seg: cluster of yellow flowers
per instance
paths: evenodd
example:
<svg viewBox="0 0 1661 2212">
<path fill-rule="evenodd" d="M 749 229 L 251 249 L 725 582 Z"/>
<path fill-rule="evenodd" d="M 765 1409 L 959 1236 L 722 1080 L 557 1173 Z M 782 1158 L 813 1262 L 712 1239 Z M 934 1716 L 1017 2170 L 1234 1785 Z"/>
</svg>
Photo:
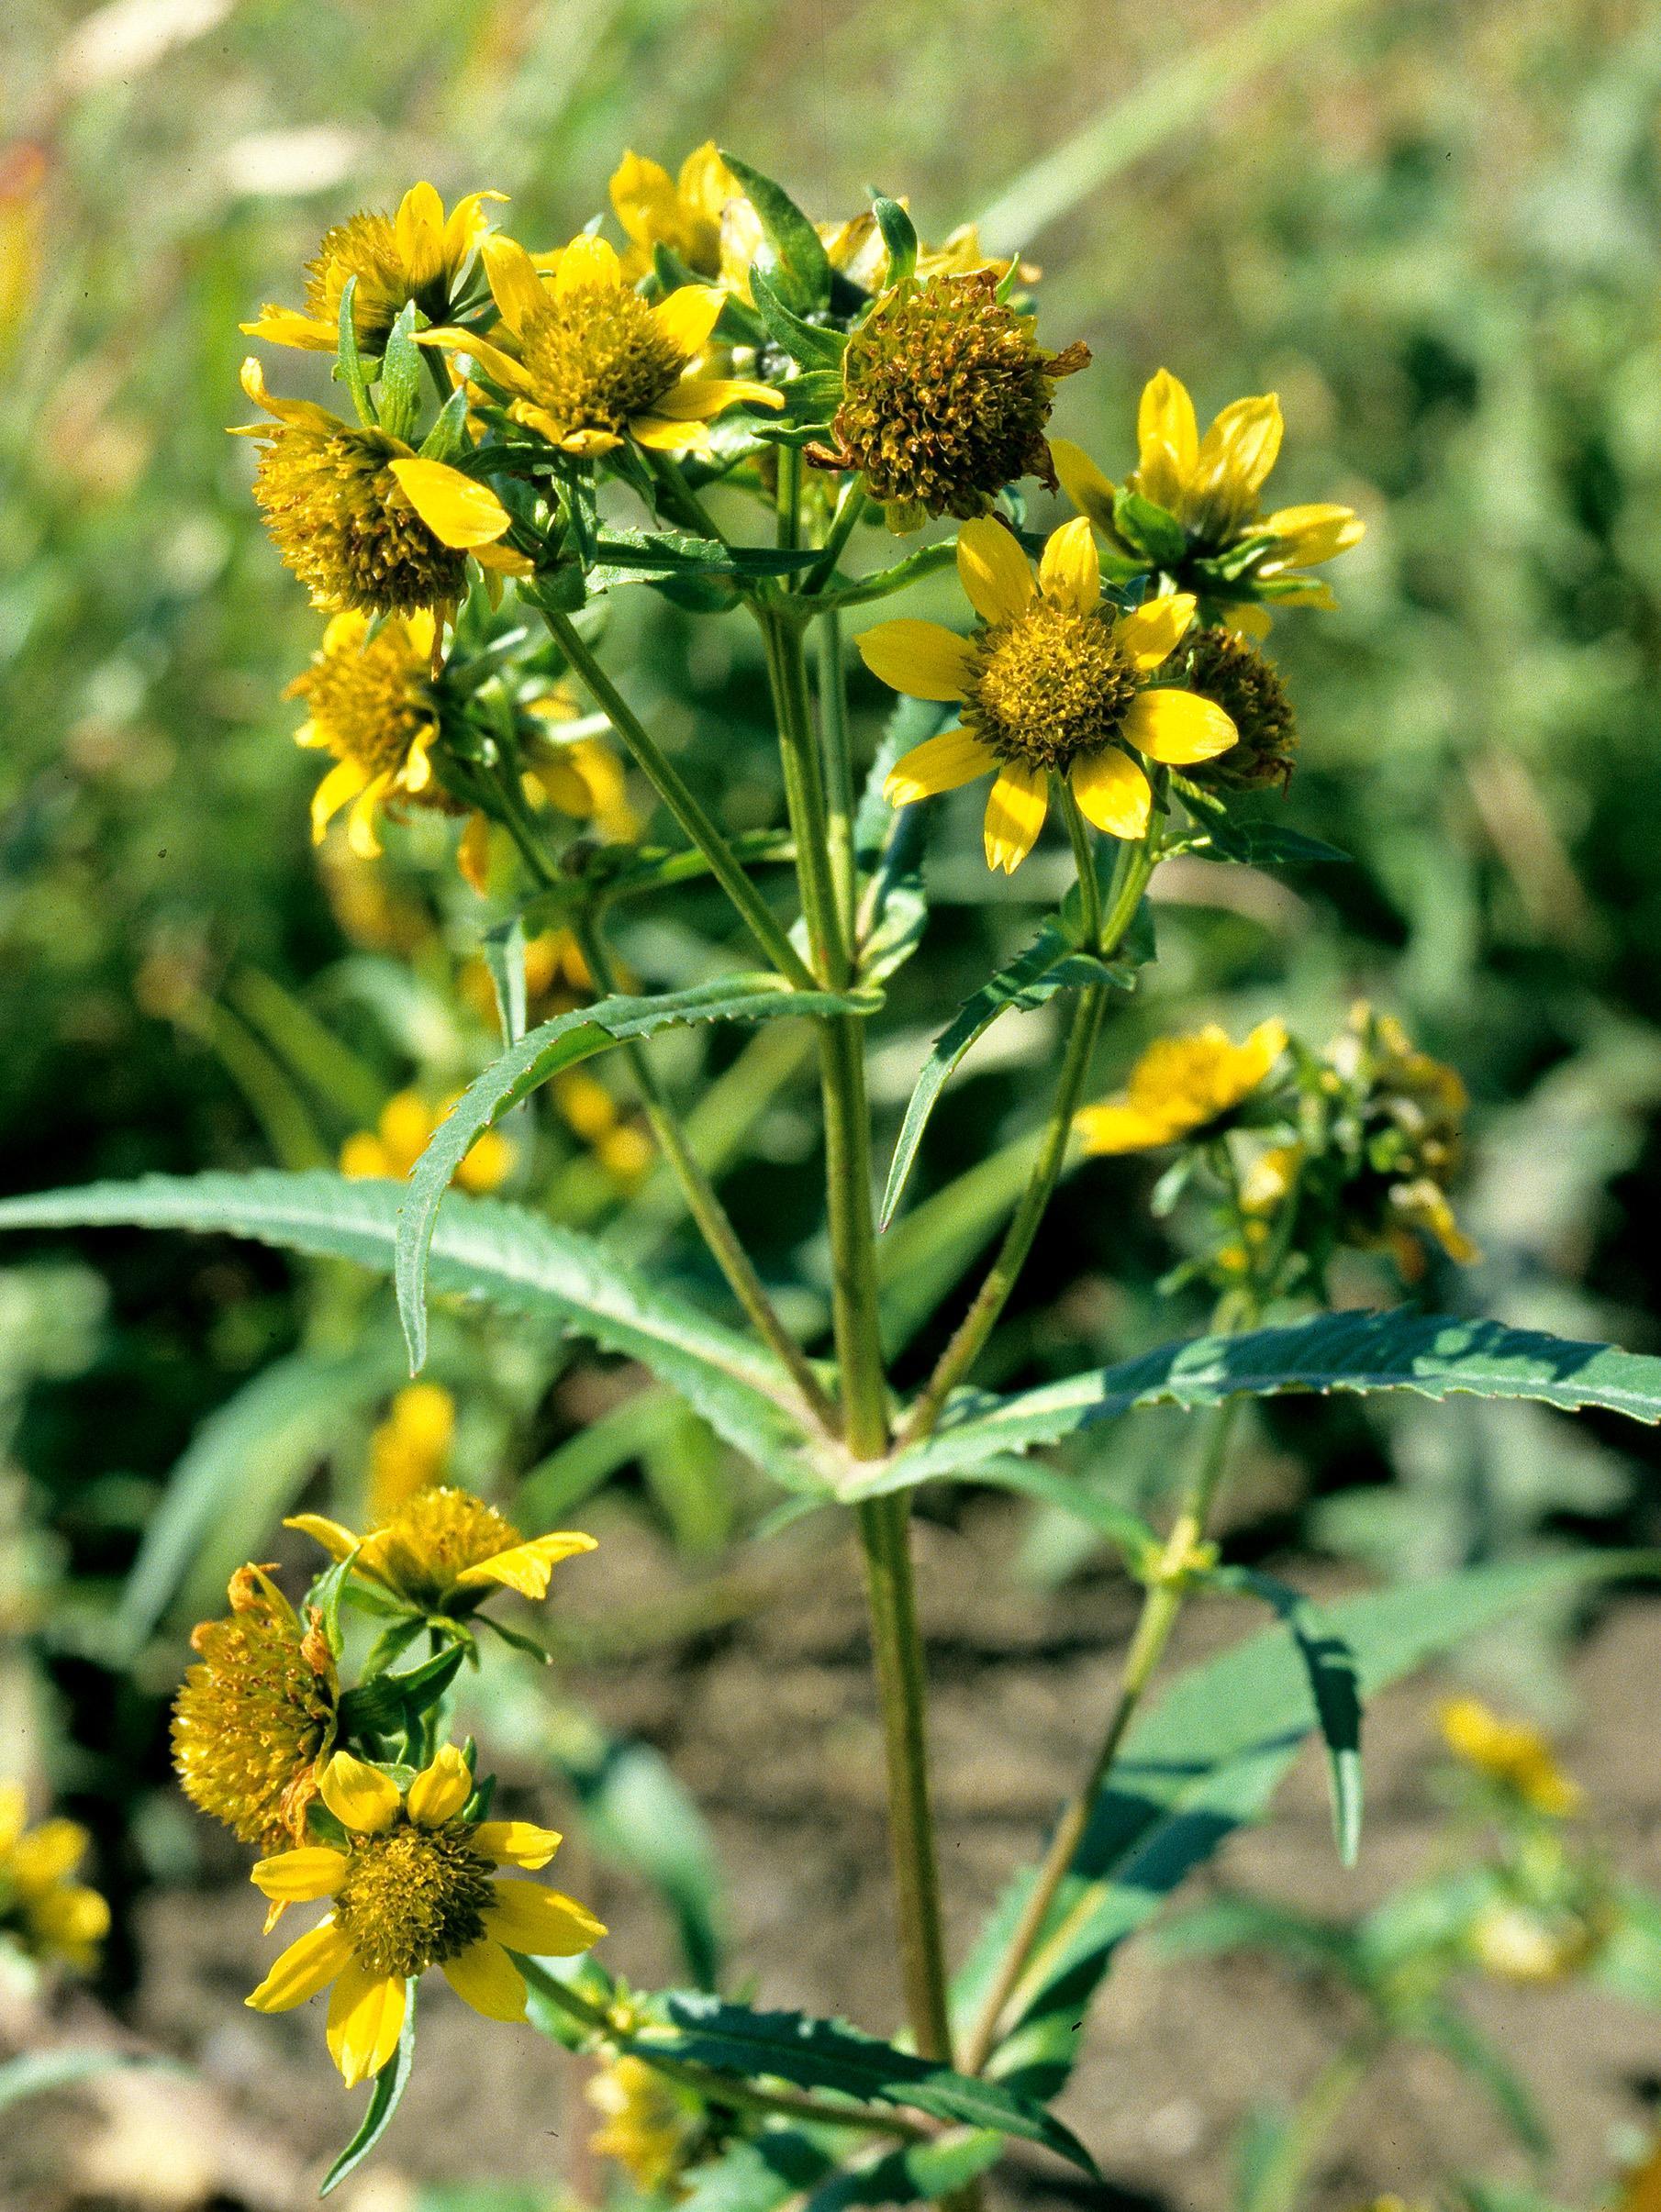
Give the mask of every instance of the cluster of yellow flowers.
<svg viewBox="0 0 1661 2212">
<path fill-rule="evenodd" d="M 0 1945 L 9 1944 L 32 1960 L 86 1973 L 94 1966 L 109 1924 L 108 1905 L 101 1894 L 74 1878 L 90 1845 L 87 1832 L 79 1823 L 58 1816 L 28 1827 L 25 1793 L 19 1784 L 0 1781 Z"/>
</svg>

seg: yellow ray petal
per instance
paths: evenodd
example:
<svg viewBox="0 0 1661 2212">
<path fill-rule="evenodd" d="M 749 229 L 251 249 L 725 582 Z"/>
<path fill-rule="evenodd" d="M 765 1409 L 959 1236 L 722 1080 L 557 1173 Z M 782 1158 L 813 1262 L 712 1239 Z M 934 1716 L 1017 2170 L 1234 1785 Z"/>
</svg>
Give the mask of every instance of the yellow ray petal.
<svg viewBox="0 0 1661 2212">
<path fill-rule="evenodd" d="M 514 1865 L 530 1871 L 536 1871 L 550 1862 L 562 1840 L 560 1833 L 520 1819 L 480 1822 L 474 1829 L 471 1840 L 472 1848 L 496 1863 Z"/>
<path fill-rule="evenodd" d="M 353 1957 L 350 1939 L 329 1918 L 282 1951 L 261 1984 L 245 2000 L 246 2006 L 264 2013 L 288 2010 L 308 2000 L 341 1972 Z"/>
<path fill-rule="evenodd" d="M 612 207 L 625 234 L 649 256 L 655 238 L 671 235 L 678 223 L 678 205 L 674 182 L 662 165 L 628 149 L 609 181 L 608 191 Z"/>
<path fill-rule="evenodd" d="M 960 787 L 992 770 L 997 766 L 997 755 L 972 733 L 959 725 L 911 749 L 896 764 L 886 781 L 883 794 L 891 805 L 898 806 Z"/>
<path fill-rule="evenodd" d="M 285 1903 L 309 1902 L 335 1894 L 344 1878 L 350 1862 L 345 1853 L 324 1846 L 303 1846 L 262 1859 L 251 1870 L 251 1879 L 267 1898 Z"/>
<path fill-rule="evenodd" d="M 463 550 L 488 543 L 502 536 L 512 521 L 507 510 L 488 486 L 441 462 L 412 457 L 393 461 L 390 470 L 426 526 L 444 545 Z"/>
<path fill-rule="evenodd" d="M 1187 765 L 1212 758 L 1234 746 L 1238 739 L 1237 728 L 1223 709 L 1211 701 L 1179 689 L 1158 689 L 1141 692 L 1127 711 L 1121 728 L 1124 739 L 1149 758 L 1172 765 Z"/>
<path fill-rule="evenodd" d="M 1014 619 L 1029 608 L 1035 590 L 1028 559 L 1010 531 L 997 522 L 985 517 L 965 521 L 959 531 L 956 561 L 961 584 L 976 614 L 990 626 Z"/>
<path fill-rule="evenodd" d="M 459 1813 L 472 1793 L 474 1780 L 463 1754 L 452 1745 L 441 1746 L 429 1764 L 419 1772 L 408 1785 L 406 1800 L 409 1819 L 423 1827 L 438 1827 Z"/>
<path fill-rule="evenodd" d="M 0 1855 L 7 1853 L 24 1830 L 27 1817 L 27 1798 L 22 1785 L 15 1781 L 0 1780 Z"/>
<path fill-rule="evenodd" d="M 344 650 L 355 645 L 361 645 L 367 635 L 369 625 L 368 617 L 360 610 L 349 609 L 334 614 L 327 624 L 323 634 L 322 650 L 327 654 Z"/>
<path fill-rule="evenodd" d="M 574 1900 L 527 1881 L 498 1879 L 492 1883 L 492 1899 L 481 1914 L 488 1934 L 507 1949 L 528 1956 L 570 1956 L 586 1950 L 608 1932 L 602 1923 Z"/>
<path fill-rule="evenodd" d="M 460 1573 L 455 1578 L 458 1585 L 470 1586 L 491 1583 L 501 1584 L 533 1600 L 545 1597 L 553 1566 L 564 1559 L 596 1548 L 596 1540 L 578 1531 L 557 1531 L 511 1548 Z"/>
<path fill-rule="evenodd" d="M 652 402 L 652 414 L 671 419 L 710 418 L 730 405 L 743 404 L 777 409 L 784 405 L 783 395 L 769 385 L 749 379 L 698 377 L 686 377 Z"/>
<path fill-rule="evenodd" d="M 708 433 L 702 420 L 673 420 L 655 414 L 632 417 L 628 426 L 630 438 L 642 448 L 677 454 L 708 451 Z M 604 433 L 583 433 L 584 445 L 574 439 L 564 441 L 568 450 L 585 450 L 596 453 L 613 449 L 620 441 Z"/>
<path fill-rule="evenodd" d="M 1247 397 L 1232 403 L 1221 411 L 1207 432 L 1197 459 L 1199 476 L 1255 494 L 1274 466 L 1282 441 L 1283 421 L 1277 395 L 1271 394 Z"/>
<path fill-rule="evenodd" d="M 1052 604 L 1086 616 L 1093 612 L 1100 602 L 1100 565 L 1089 519 L 1082 515 L 1054 531 L 1045 544 L 1040 565 L 1039 580 L 1043 597 Z"/>
<path fill-rule="evenodd" d="M 1050 441 L 1053 462 L 1065 495 L 1079 512 L 1088 517 L 1098 528 L 1110 529 L 1113 524 L 1115 487 L 1086 452 L 1073 440 L 1058 439 Z"/>
<path fill-rule="evenodd" d="M 527 1989 L 524 1978 L 506 1951 L 496 1941 L 481 1940 L 455 1957 L 442 1963 L 441 1970 L 451 1989 L 474 2009 L 487 2018 L 509 2022 L 524 2020 L 527 2016 Z"/>
<path fill-rule="evenodd" d="M 39 1897 L 64 1880 L 84 1858 L 91 1841 L 87 1829 L 78 1822 L 61 1817 L 46 1820 L 17 1840 L 5 1871 L 14 1887 L 27 1897 Z"/>
<path fill-rule="evenodd" d="M 338 1750 L 321 1769 L 318 1784 L 323 1802 L 346 1829 L 359 1834 L 374 1834 L 388 1829 L 398 1813 L 400 1802 L 398 1787 L 389 1777 L 349 1752 Z"/>
<path fill-rule="evenodd" d="M 1268 568 L 1270 572 L 1287 565 L 1303 566 L 1319 564 L 1352 548 L 1365 536 L 1366 522 L 1351 509 L 1332 504 L 1315 503 L 1278 509 L 1254 527 L 1273 534 L 1278 542 Z"/>
<path fill-rule="evenodd" d="M 375 825 L 375 815 L 392 781 L 390 772 L 373 777 L 352 804 L 347 824 L 347 842 L 351 852 L 360 859 L 372 860 L 381 856 L 383 849 Z"/>
<path fill-rule="evenodd" d="M 270 414 L 292 427 L 309 428 L 323 435 L 330 435 L 341 428 L 340 418 L 315 403 L 283 399 L 268 393 L 262 366 L 257 357 L 251 356 L 244 359 L 240 374 L 240 382 L 246 395 Z"/>
<path fill-rule="evenodd" d="M 260 340 L 299 350 L 332 351 L 338 343 L 338 331 L 334 327 L 301 312 L 267 302 L 254 321 L 238 325 L 240 331 Z"/>
<path fill-rule="evenodd" d="M 1244 603 L 1232 606 L 1223 610 L 1223 624 L 1244 637 L 1260 641 L 1268 636 L 1272 628 L 1272 616 L 1267 608 L 1257 603 Z"/>
<path fill-rule="evenodd" d="M 344 1525 L 325 1517 L 310 1514 L 301 1514 L 285 1518 L 283 1525 L 308 1535 L 322 1545 L 337 1562 L 343 1559 L 357 1547 L 360 1539 Z"/>
<path fill-rule="evenodd" d="M 942 702 L 962 699 L 974 653 L 968 641 L 937 623 L 909 617 L 880 622 L 861 634 L 854 641 L 864 661 L 879 680 L 908 695 Z"/>
<path fill-rule="evenodd" d="M 492 295 L 504 322 L 518 338 L 527 323 L 534 319 L 551 296 L 527 250 L 515 240 L 499 232 L 485 239 L 480 249 Z"/>
<path fill-rule="evenodd" d="M 1092 1155 L 1117 1154 L 1154 1148 L 1169 1140 L 1172 1134 L 1164 1118 L 1126 1104 L 1108 1103 L 1083 1108 L 1075 1117 L 1074 1127 L 1086 1152 Z"/>
<path fill-rule="evenodd" d="M 1151 814 L 1152 794 L 1148 779 L 1136 763 L 1114 746 L 1096 754 L 1081 757 L 1071 765 L 1069 785 L 1083 814 L 1095 827 L 1120 839 L 1132 840 L 1144 835 Z"/>
<path fill-rule="evenodd" d="M 463 879 L 478 895 L 485 895 L 488 890 L 491 837 L 491 824 L 488 817 L 475 810 L 470 817 L 457 846 L 457 866 Z"/>
<path fill-rule="evenodd" d="M 618 254 L 607 240 L 585 233 L 574 239 L 563 251 L 554 279 L 554 290 L 562 298 L 578 290 L 590 287 L 620 288 L 623 279 Z"/>
<path fill-rule="evenodd" d="M 1166 593 L 1118 619 L 1114 628 L 1115 640 L 1140 672 L 1147 673 L 1163 663 L 1188 628 L 1197 605 L 1193 594 Z"/>
<path fill-rule="evenodd" d="M 430 183 L 422 181 L 407 188 L 395 217 L 395 239 L 412 291 L 418 291 L 440 275 L 443 267 L 444 215 L 442 200 Z"/>
<path fill-rule="evenodd" d="M 1138 479 L 1143 494 L 1164 506 L 1173 507 L 1194 472 L 1198 452 L 1198 425 L 1191 397 L 1181 382 L 1162 367 L 1149 382 L 1141 395 L 1138 420 L 1139 460 Z"/>
<path fill-rule="evenodd" d="M 485 189 L 466 195 L 457 203 L 445 226 L 443 249 L 446 266 L 452 272 L 458 270 L 474 246 L 481 241 L 489 221 L 484 206 L 486 202 L 505 203 L 508 195 L 496 190 Z"/>
<path fill-rule="evenodd" d="M 988 798 L 984 823 L 985 851 L 988 867 L 1011 874 L 1031 850 L 1042 827 L 1048 806 L 1048 772 L 1009 761 L 1002 766 Z"/>
<path fill-rule="evenodd" d="M 468 331 L 441 328 L 419 332 L 418 342 L 433 345 L 447 352 L 470 355 L 477 370 L 507 393 L 526 397 L 535 389 L 523 366 L 500 349 Z"/>
<path fill-rule="evenodd" d="M 704 351 L 724 304 L 724 294 L 717 287 L 686 285 L 668 295 L 651 313 L 658 333 L 674 350 L 688 360 Z"/>
<path fill-rule="evenodd" d="M 373 1973 L 354 1959 L 340 1972 L 330 2000 L 326 2034 L 327 2044 L 348 2088 L 354 2087 L 381 2071 L 396 2051 L 408 1999 L 405 1979 Z"/>
<path fill-rule="evenodd" d="M 356 760 L 339 761 L 321 780 L 313 794 L 310 807 L 311 832 L 314 843 L 321 843 L 335 815 L 362 791 L 369 779 L 369 772 Z"/>
</svg>

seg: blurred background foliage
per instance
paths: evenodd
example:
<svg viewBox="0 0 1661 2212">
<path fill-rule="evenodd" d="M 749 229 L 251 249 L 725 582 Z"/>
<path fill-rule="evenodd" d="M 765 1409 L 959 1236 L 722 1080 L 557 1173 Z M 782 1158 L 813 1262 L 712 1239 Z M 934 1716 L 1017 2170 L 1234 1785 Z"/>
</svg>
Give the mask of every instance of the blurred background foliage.
<svg viewBox="0 0 1661 2212">
<path fill-rule="evenodd" d="M 286 684 L 315 645 L 317 621 L 267 546 L 248 495 L 237 322 L 283 298 L 324 226 L 429 175 L 446 195 L 494 184 L 530 245 L 559 243 L 597 209 L 623 146 L 671 161 L 711 134 L 787 182 L 821 219 L 853 212 L 866 184 L 907 194 L 926 236 L 979 215 L 989 244 L 1041 261 L 1044 337 L 1088 339 L 1097 365 L 1065 387 L 1055 426 L 1121 474 L 1142 382 L 1168 364 L 1209 414 L 1243 392 L 1278 389 L 1289 428 L 1275 498 L 1352 503 L 1369 533 L 1336 576 L 1338 614 L 1287 618 L 1275 638 L 1304 732 L 1285 818 L 1355 856 L 1282 880 L 1185 860 L 1163 873 L 1159 963 L 1101 1054 L 1110 1081 L 1158 1028 L 1283 1013 L 1319 1042 L 1365 992 L 1462 1070 L 1477 1101 L 1467 1218 L 1485 1262 L 1425 1286 L 1435 1301 L 1653 1349 L 1661 1209 L 1661 20 L 1640 0 L 1050 1 L 474 0 L 120 0 L 94 13 L 16 0 L 6 30 L 9 119 L 0 158 L 3 727 L 0 758 L 0 1136 L 12 1190 L 162 1170 L 328 1162 L 407 1084 L 437 1101 L 491 1053 L 496 1031 L 478 943 L 509 891 L 481 906 L 414 832 L 374 872 L 311 848 Z M 30 1681 L 46 1765 L 99 1832 L 117 1892 L 166 1862 L 162 1711 L 189 1622 L 325 1461 L 349 1506 L 400 1366 L 385 1289 L 226 1245 L 125 1236 L 10 1262 L 0 1278 L 0 1688 Z M 1304 1543 L 1400 1576 L 1563 1538 L 1654 1539 L 1653 1445 L 1524 1407 L 1292 1407 L 1273 1413 L 1244 1500 L 1248 1550 Z M 704 1573 L 760 1509 L 686 1416 L 523 1331 L 451 1316 L 433 1372 L 464 1389 L 453 1465 L 542 1526 L 608 1478 Z M 1146 1209 L 1154 1170 L 1121 1161 L 1082 1169 L 1041 1244 L 987 1378 L 1072 1369 L 1201 1324 L 1154 1294 L 1172 1246 Z M 994 1031 L 940 1109 L 910 1217 L 889 1236 L 895 1340 L 936 1341 L 934 1308 L 1005 1205 L 1053 1032 L 1042 1012 Z M 814 1133 L 797 1039 L 771 1029 L 746 1045 L 694 1032 L 662 1041 L 663 1062 L 719 1152 L 746 1164 L 727 1193 L 769 1276 L 817 1280 Z M 735 625 L 697 627 L 643 592 L 616 616 L 633 694 L 737 828 L 773 818 L 762 672 Z M 879 1106 L 897 1117 L 931 1031 L 1027 931 L 1046 857 L 1005 888 L 942 829 L 931 865 L 936 957 L 905 971 L 873 1073 Z M 623 1089 L 514 1132 L 509 1174 L 656 1264 L 696 1265 L 662 1190 L 642 1170 Z M 627 963 L 657 986 L 690 982 L 725 960 L 722 912 L 697 893 L 619 932 Z M 1147 1498 L 1170 1455 L 1159 1416 L 1079 1450 L 1079 1476 Z M 1073 1523 L 1027 1518 L 1021 1571 L 1058 1578 L 1087 1563 Z M 572 981 L 546 944 L 532 979 L 545 1012 Z M 599 1772 L 575 1720 L 572 1774 Z"/>
</svg>

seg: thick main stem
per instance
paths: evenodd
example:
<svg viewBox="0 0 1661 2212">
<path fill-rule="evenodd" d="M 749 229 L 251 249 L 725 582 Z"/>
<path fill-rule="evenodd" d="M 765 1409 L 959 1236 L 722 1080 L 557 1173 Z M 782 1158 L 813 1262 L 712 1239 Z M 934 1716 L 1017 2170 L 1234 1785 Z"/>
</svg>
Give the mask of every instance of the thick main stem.
<svg viewBox="0 0 1661 2212">
<path fill-rule="evenodd" d="M 1166 1647 L 1185 1601 L 1188 1577 L 1226 1467 L 1228 1441 L 1242 1399 L 1225 1399 L 1211 1418 L 1196 1474 L 1149 1581 L 1121 1674 L 1113 1708 L 1087 1778 L 1062 1814 L 990 1986 L 966 2040 L 961 2061 L 966 2073 L 979 2072 L 995 2048 L 1001 2020 L 1029 1966 L 1056 1896 L 1070 1870 L 1131 1722 Z"/>
</svg>

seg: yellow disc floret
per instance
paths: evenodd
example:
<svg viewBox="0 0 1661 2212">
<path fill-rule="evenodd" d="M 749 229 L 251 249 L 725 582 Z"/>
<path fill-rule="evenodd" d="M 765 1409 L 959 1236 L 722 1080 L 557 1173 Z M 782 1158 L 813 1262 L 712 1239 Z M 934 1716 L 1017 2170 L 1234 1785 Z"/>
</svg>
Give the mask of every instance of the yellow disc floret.
<svg viewBox="0 0 1661 2212">
<path fill-rule="evenodd" d="M 229 1584 L 230 1615 L 198 1626 L 190 1640 L 199 1660 L 187 1672 L 174 1703 L 172 1735 L 175 1768 L 186 1797 L 247 1844 L 266 1845 L 304 1833 L 307 1806 L 316 1792 L 316 1767 L 334 1739 L 337 1689 L 333 1662 L 317 1615 L 305 1626 L 263 1569 L 250 1565 L 236 1572 Z"/>
</svg>

